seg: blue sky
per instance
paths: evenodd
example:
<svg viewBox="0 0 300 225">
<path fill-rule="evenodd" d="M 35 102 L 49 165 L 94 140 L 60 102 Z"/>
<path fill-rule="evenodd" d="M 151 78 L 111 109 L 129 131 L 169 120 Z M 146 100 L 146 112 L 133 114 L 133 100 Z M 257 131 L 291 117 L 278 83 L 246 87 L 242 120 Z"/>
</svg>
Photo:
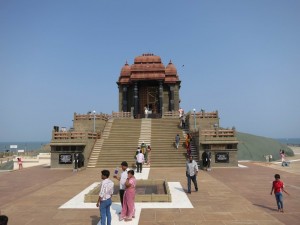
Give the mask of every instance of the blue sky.
<svg viewBox="0 0 300 225">
<path fill-rule="evenodd" d="M 153 1 L 129 0 L 125 1 L 101 0 L 80 1 L 76 0 L 0 0 L 0 141 L 46 141 L 51 139 L 51 132 L 53 125 L 72 127 L 73 112 L 84 113 L 91 110 L 107 113 L 118 110 L 118 91 L 116 83 L 122 67 L 126 61 L 132 65 L 135 56 L 150 52 L 161 57 L 165 65 L 171 60 L 177 67 L 182 84 L 180 95 L 183 108 L 188 111 L 194 108 L 209 111 L 218 110 L 221 124 L 224 128 L 235 126 L 238 131 L 274 138 L 300 138 L 300 110 L 300 74 L 300 1 L 296 0 L 218 0 L 191 0 Z"/>
</svg>

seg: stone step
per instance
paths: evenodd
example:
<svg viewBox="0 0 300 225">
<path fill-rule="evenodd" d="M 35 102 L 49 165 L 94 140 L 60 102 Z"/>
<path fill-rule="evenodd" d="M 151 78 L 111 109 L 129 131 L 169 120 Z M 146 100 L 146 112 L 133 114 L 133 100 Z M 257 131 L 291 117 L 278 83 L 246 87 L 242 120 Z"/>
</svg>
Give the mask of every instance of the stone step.
<svg viewBox="0 0 300 225">
<path fill-rule="evenodd" d="M 186 155 L 186 150 L 184 147 L 185 134 L 182 130 L 178 128 L 179 120 L 177 119 L 149 119 L 133 120 L 131 119 L 121 120 L 116 119 L 110 123 L 111 128 L 110 131 L 109 136 L 107 135 L 105 141 L 101 146 L 99 145 L 100 152 L 96 154 L 92 154 L 91 157 L 93 164 L 97 154 L 99 156 L 96 162 L 96 167 L 108 166 L 113 167 L 117 164 L 126 159 L 131 164 L 135 164 L 134 156 L 136 148 L 144 141 L 147 145 L 150 144 L 152 149 L 151 160 L 153 160 L 151 166 L 156 167 L 160 166 L 162 167 L 170 165 L 174 166 L 181 165 L 179 166 L 185 165 Z M 179 134 L 182 141 L 178 150 L 175 149 L 174 144 L 176 134 Z M 191 146 L 192 155 L 196 149 Z M 95 149 L 96 151 L 96 144 Z"/>
</svg>

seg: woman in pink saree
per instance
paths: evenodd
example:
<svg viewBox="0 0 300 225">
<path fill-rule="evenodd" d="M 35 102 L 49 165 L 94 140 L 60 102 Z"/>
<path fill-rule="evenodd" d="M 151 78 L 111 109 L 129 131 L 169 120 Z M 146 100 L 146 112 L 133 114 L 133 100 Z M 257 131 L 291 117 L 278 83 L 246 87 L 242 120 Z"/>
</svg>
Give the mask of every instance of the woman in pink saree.
<svg viewBox="0 0 300 225">
<path fill-rule="evenodd" d="M 134 176 L 134 172 L 133 170 L 129 170 L 128 173 L 128 177 L 125 184 L 126 187 L 123 199 L 123 204 L 122 211 L 120 216 L 120 220 L 130 221 L 131 219 L 135 217 L 135 205 L 134 203 L 135 199 L 135 195 L 136 189 L 135 191 L 136 184 L 136 180 Z"/>
</svg>

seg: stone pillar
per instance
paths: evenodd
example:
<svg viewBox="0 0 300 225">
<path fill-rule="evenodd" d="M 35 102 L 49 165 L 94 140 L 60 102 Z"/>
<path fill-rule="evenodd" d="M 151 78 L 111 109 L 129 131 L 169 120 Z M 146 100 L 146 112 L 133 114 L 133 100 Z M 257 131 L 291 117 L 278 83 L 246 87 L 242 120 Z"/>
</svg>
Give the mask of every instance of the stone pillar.
<svg viewBox="0 0 300 225">
<path fill-rule="evenodd" d="M 131 107 L 131 112 L 130 110 L 131 114 L 131 119 L 134 119 L 134 107 Z"/>
<path fill-rule="evenodd" d="M 122 110 L 123 112 L 127 112 L 128 108 L 127 110 L 127 95 L 128 97 L 127 93 L 127 89 L 128 91 L 127 86 L 123 86 L 123 90 L 121 91 L 123 91 L 122 96 L 123 100 L 122 101 Z"/>
<path fill-rule="evenodd" d="M 170 111 L 174 111 L 174 85 L 170 85 Z"/>
<path fill-rule="evenodd" d="M 120 84 L 118 84 L 118 94 L 119 98 L 118 105 L 118 110 L 119 112 L 123 110 L 123 101 L 122 103 L 123 99 L 122 85 Z"/>
<path fill-rule="evenodd" d="M 134 82 L 134 111 L 135 117 L 138 113 L 138 86 L 137 82 Z"/>
<path fill-rule="evenodd" d="M 162 81 L 159 81 L 159 112 L 157 113 L 163 113 L 163 88 Z"/>
</svg>

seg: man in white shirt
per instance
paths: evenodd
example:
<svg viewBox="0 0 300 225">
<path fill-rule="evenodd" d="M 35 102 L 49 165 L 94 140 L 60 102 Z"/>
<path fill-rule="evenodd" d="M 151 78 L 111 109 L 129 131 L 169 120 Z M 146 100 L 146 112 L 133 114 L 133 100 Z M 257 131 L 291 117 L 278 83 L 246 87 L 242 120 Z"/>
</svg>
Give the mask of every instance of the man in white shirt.
<svg viewBox="0 0 300 225">
<path fill-rule="evenodd" d="M 144 158 L 144 154 L 141 152 L 139 152 L 136 157 L 137 161 L 137 173 L 140 173 L 138 172 L 142 173 L 142 164 L 143 164 L 145 159 Z"/>
<path fill-rule="evenodd" d="M 181 118 L 183 116 L 184 112 L 185 111 L 181 108 L 180 107 L 178 111 L 179 113 L 179 118 Z"/>
<path fill-rule="evenodd" d="M 193 160 L 193 156 L 189 155 L 189 158 L 186 164 L 186 174 L 188 181 L 188 193 L 191 194 L 191 182 L 192 180 L 196 191 L 197 192 L 198 190 L 197 179 L 196 179 L 198 172 L 198 166 L 195 160 Z"/>
<path fill-rule="evenodd" d="M 121 164 L 121 167 L 123 172 L 122 172 L 120 177 L 118 177 L 115 175 L 114 174 L 114 178 L 120 181 L 120 188 L 119 192 L 121 204 L 122 208 L 123 206 L 123 198 L 125 190 L 125 183 L 127 179 L 128 175 L 128 173 L 127 173 L 129 169 L 128 168 L 128 163 L 125 161 L 124 160 Z"/>
<path fill-rule="evenodd" d="M 101 221 L 101 225 L 111 225 L 111 214 L 110 209 L 112 202 L 111 198 L 114 190 L 114 183 L 108 178 L 110 174 L 111 173 L 107 170 L 102 170 L 101 173 L 102 174 L 101 177 L 103 181 L 100 184 L 100 188 L 99 197 L 96 206 L 99 207 L 100 211 Z"/>
</svg>

